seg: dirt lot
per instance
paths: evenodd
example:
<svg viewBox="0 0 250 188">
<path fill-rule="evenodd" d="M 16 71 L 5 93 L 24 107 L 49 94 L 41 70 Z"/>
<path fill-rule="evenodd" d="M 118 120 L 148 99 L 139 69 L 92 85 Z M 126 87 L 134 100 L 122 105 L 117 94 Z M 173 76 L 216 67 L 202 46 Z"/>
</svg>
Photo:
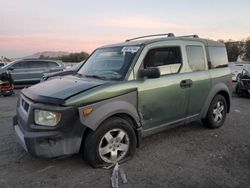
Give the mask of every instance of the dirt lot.
<svg viewBox="0 0 250 188">
<path fill-rule="evenodd" d="M 122 165 L 127 175 L 128 184 L 119 184 L 120 187 L 250 187 L 250 99 L 233 97 L 231 109 L 225 124 L 222 128 L 215 130 L 209 130 L 205 128 L 198 122 L 172 129 L 159 134 L 154 135 L 145 139 L 141 146 L 137 151 L 133 159 Z M 76 155 L 62 159 L 46 160 L 32 157 L 27 153 L 17 144 L 13 133 L 12 122 L 12 117 L 15 113 L 15 107 L 19 91 L 14 96 L 5 98 L 0 97 L 0 187 L 92 187 L 110 187 L 110 178 L 111 170 L 99 169 L 94 169 L 89 166 L 81 159 L 80 155 Z"/>
</svg>

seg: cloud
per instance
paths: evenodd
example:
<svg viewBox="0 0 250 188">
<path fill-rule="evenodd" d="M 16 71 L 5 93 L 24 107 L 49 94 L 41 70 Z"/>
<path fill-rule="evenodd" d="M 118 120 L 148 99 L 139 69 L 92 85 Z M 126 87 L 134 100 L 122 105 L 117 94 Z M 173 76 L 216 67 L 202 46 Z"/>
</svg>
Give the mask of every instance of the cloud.
<svg viewBox="0 0 250 188">
<path fill-rule="evenodd" d="M 188 29 L 192 28 L 183 24 L 177 24 L 161 21 L 148 18 L 144 17 L 136 16 L 127 17 L 116 19 L 112 19 L 105 21 L 105 25 L 112 27 L 118 28 L 137 29 L 153 29 L 164 30 L 179 29 Z"/>
<path fill-rule="evenodd" d="M 18 2 L 14 0 L 8 1 L 4 0 L 0 0 L 1 7 L 1 11 L 4 12 L 13 12 L 18 10 Z"/>
<path fill-rule="evenodd" d="M 30 51 L 34 52 L 48 50 L 54 50 L 58 51 L 59 50 L 72 52 L 81 51 L 91 52 L 96 48 L 103 45 L 111 43 L 120 42 L 119 38 L 115 37 L 109 37 L 103 38 L 99 37 L 79 36 L 68 36 L 48 34 L 49 35 L 43 34 L 35 34 L 31 35 L 0 35 L 0 52 L 3 51 L 13 49 L 11 50 L 18 51 Z"/>
</svg>

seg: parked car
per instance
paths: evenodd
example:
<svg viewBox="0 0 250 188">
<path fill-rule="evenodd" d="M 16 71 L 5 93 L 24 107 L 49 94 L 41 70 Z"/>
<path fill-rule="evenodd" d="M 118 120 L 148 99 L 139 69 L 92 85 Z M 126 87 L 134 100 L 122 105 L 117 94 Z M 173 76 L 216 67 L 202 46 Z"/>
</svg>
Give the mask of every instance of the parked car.
<svg viewBox="0 0 250 188">
<path fill-rule="evenodd" d="M 169 128 L 201 119 L 205 126 L 214 129 L 222 126 L 230 109 L 231 84 L 231 73 L 229 69 L 225 45 L 215 41 L 204 39 L 200 39 L 197 35 L 178 37 L 168 33 L 168 37 L 146 39 L 148 36 L 130 39 L 122 43 L 104 46 L 95 50 L 75 75 L 52 79 L 22 90 L 17 107 L 17 114 L 13 119 L 14 130 L 23 148 L 34 156 L 49 158 L 81 152 L 84 159 L 90 164 L 95 167 L 112 164 L 123 161 L 133 156 L 143 137 L 162 131 Z"/>
<path fill-rule="evenodd" d="M 79 69 L 84 63 L 84 61 L 78 63 L 77 64 L 72 66 L 72 67 L 65 69 L 62 71 L 55 72 L 51 73 L 45 73 L 41 80 L 41 82 L 52 79 L 58 77 L 69 75 L 73 75 L 76 74 Z"/>
<path fill-rule="evenodd" d="M 245 67 L 242 72 L 242 73 L 239 74 L 239 79 L 238 77 L 237 83 L 235 89 L 235 93 L 239 96 L 249 96 L 250 94 L 250 65 L 246 66 Z"/>
<path fill-rule="evenodd" d="M 239 78 L 239 74 L 242 73 L 243 70 L 245 66 L 250 66 L 250 64 L 246 63 L 231 62 L 230 64 L 229 62 L 229 67 L 231 71 L 232 75 L 232 81 L 236 82 Z"/>
<path fill-rule="evenodd" d="M 14 84 L 29 84 L 41 82 L 40 81 L 44 73 L 55 72 L 63 70 L 64 66 L 64 64 L 60 61 L 45 60 L 35 59 L 22 59 L 24 60 L 20 60 L 14 61 L 6 65 L 0 69 L 0 74 L 7 71 L 11 72 L 12 77 L 14 81 Z"/>
<path fill-rule="evenodd" d="M 7 71 L 8 72 L 1 73 L 0 76 L 0 96 L 9 96 L 13 94 L 14 94 L 14 90 L 13 81 L 11 74 Z"/>
</svg>

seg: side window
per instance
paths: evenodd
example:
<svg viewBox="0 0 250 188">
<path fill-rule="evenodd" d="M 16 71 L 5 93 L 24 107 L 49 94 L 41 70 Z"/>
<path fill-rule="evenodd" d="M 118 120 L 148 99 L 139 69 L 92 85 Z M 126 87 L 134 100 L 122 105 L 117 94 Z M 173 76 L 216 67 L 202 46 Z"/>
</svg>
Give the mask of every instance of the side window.
<svg viewBox="0 0 250 188">
<path fill-rule="evenodd" d="M 168 74 L 177 73 L 182 63 L 181 52 L 180 47 L 165 47 L 163 48 L 159 48 L 151 49 L 147 54 L 144 60 L 144 68 L 151 67 L 159 67 L 161 74 Z"/>
<path fill-rule="evenodd" d="M 41 68 L 47 68 L 47 62 L 43 61 L 30 61 L 29 69 L 30 68 L 38 68 L 36 69 Z"/>
<path fill-rule="evenodd" d="M 60 66 L 55 62 L 49 62 L 51 61 L 47 62 L 48 64 L 49 69 L 50 68 L 54 68 Z"/>
<path fill-rule="evenodd" d="M 24 61 L 20 61 L 11 66 L 14 68 L 17 69 L 24 69 L 28 68 L 28 62 Z"/>
<path fill-rule="evenodd" d="M 202 46 L 186 46 L 186 48 L 188 63 L 189 65 L 192 70 L 192 71 L 196 72 L 194 71 L 202 71 L 206 70 L 206 65 L 204 52 Z"/>
<path fill-rule="evenodd" d="M 217 68 L 224 67 L 228 66 L 228 61 L 226 49 L 225 47 L 208 47 L 209 54 L 211 63 L 211 68 Z"/>
</svg>

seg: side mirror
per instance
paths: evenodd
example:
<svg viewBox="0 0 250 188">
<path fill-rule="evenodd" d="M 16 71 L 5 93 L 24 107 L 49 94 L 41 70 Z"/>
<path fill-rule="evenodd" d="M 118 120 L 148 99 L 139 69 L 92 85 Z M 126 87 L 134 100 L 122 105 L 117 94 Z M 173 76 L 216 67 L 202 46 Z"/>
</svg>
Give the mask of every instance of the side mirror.
<svg viewBox="0 0 250 188">
<path fill-rule="evenodd" d="M 143 78 L 145 77 L 154 79 L 152 78 L 159 78 L 160 76 L 160 70 L 158 68 L 154 67 L 147 67 L 149 68 L 139 70 L 138 74 L 139 78 Z"/>
</svg>

